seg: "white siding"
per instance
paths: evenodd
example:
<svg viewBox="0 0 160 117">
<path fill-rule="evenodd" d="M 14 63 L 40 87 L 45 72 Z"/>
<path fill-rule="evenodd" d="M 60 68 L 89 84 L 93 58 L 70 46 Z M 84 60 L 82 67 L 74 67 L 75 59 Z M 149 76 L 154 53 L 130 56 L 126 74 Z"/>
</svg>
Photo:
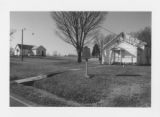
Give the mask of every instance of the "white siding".
<svg viewBox="0 0 160 117">
<path fill-rule="evenodd" d="M 36 50 L 32 50 L 33 54 L 33 55 L 37 55 L 37 54 Z"/>
<path fill-rule="evenodd" d="M 102 59 L 104 64 L 106 62 L 108 64 L 123 62 L 124 63 L 137 63 L 138 59 L 137 58 L 138 48 L 140 41 L 137 39 L 130 36 L 126 34 L 125 33 L 125 38 L 122 37 L 122 35 L 111 42 L 106 46 L 105 47 Z M 143 49 L 146 47 L 142 44 L 143 45 L 139 48 Z"/>
<path fill-rule="evenodd" d="M 132 45 L 125 42 L 121 42 L 118 46 L 118 47 L 122 48 L 132 54 L 132 55 L 137 56 L 137 47 Z"/>
<path fill-rule="evenodd" d="M 20 56 L 20 50 L 18 46 L 17 45 L 14 51 L 14 55 Z"/>
<path fill-rule="evenodd" d="M 36 55 L 41 56 L 42 56 L 43 53 L 43 56 L 46 56 L 46 49 L 44 47 L 40 46 L 36 49 L 37 54 L 36 52 Z"/>
<path fill-rule="evenodd" d="M 122 62 L 125 63 L 136 63 L 137 61 L 137 47 L 133 45 L 129 44 L 125 42 L 122 42 L 117 46 L 124 49 L 124 52 L 122 54 Z"/>
</svg>

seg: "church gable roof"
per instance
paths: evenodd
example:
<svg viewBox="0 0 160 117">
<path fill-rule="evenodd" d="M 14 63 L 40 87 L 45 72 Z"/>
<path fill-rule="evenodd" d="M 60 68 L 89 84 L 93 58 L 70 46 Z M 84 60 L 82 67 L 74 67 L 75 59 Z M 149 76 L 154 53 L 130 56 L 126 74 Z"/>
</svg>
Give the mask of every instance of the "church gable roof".
<svg viewBox="0 0 160 117">
<path fill-rule="evenodd" d="M 21 51 L 21 47 L 22 47 L 24 48 L 22 49 L 33 50 L 41 49 L 46 50 L 46 48 L 44 48 L 41 44 L 40 46 L 28 45 L 23 44 L 23 47 L 22 45 L 22 44 L 17 44 L 15 48 L 17 48 L 18 47 Z"/>
<path fill-rule="evenodd" d="M 147 42 L 142 42 L 142 41 L 138 39 L 133 37 L 130 35 L 126 33 L 123 32 L 121 33 L 114 38 L 110 41 L 104 45 L 104 49 L 105 48 L 117 42 L 117 40 L 122 42 L 126 42 L 137 47 L 141 47 L 147 44 L 145 43 Z"/>
</svg>

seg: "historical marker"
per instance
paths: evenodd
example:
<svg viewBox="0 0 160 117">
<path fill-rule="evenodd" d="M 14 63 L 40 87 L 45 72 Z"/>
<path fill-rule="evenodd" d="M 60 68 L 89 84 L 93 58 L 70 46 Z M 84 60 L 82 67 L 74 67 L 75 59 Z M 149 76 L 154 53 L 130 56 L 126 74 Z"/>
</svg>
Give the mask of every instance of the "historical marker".
<svg viewBox="0 0 160 117">
<path fill-rule="evenodd" d="M 89 49 L 86 45 L 83 49 L 82 56 L 82 58 L 86 60 L 85 64 L 86 62 L 86 68 L 85 77 L 88 78 L 89 78 L 88 71 L 88 59 L 89 59 L 91 55 L 90 54 L 90 47 Z"/>
</svg>

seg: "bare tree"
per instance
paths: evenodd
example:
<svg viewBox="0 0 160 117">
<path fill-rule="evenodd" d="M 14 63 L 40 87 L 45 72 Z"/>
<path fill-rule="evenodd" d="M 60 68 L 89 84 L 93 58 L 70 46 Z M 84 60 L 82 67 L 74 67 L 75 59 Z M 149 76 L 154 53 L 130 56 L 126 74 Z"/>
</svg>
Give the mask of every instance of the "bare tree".
<svg viewBox="0 0 160 117">
<path fill-rule="evenodd" d="M 99 61 L 101 65 L 102 63 L 102 54 L 104 50 L 104 45 L 106 44 L 113 39 L 116 35 L 114 34 L 110 34 L 106 36 L 105 36 L 101 33 L 102 34 L 98 33 L 94 38 L 95 38 L 94 43 L 95 44 L 97 44 L 99 48 L 100 52 L 99 50 Z"/>
<path fill-rule="evenodd" d="M 99 55 L 99 61 L 101 65 L 102 61 L 102 55 L 104 43 L 105 38 L 103 34 L 99 34 L 95 36 L 95 38 L 94 43 L 98 45 L 100 51 L 98 52 L 100 52 Z"/>
<path fill-rule="evenodd" d="M 106 12 L 53 12 L 51 14 L 56 23 L 59 30 L 57 33 L 64 41 L 74 46 L 76 49 L 78 57 L 77 61 L 80 62 L 82 61 L 81 56 L 84 45 L 91 41 L 93 39 L 92 37 L 95 33 L 95 31 L 97 31 L 99 26 L 105 18 Z"/>
<path fill-rule="evenodd" d="M 106 44 L 117 36 L 116 34 L 110 34 L 106 36 L 104 41 L 106 41 L 104 43 Z"/>
<path fill-rule="evenodd" d="M 142 41 L 146 42 L 147 44 L 145 48 L 144 54 L 145 52 L 143 59 L 145 58 L 146 58 L 146 61 L 147 62 L 144 62 L 145 60 L 143 60 L 144 63 L 144 64 L 149 65 L 151 65 L 151 50 L 152 52 L 151 45 L 151 27 L 149 26 L 150 27 L 145 27 L 145 28 L 137 32 L 131 32 L 131 35 L 137 38 Z"/>
<path fill-rule="evenodd" d="M 10 41 L 14 38 L 13 35 L 15 32 L 16 34 L 16 29 L 11 29 L 10 32 Z"/>
</svg>

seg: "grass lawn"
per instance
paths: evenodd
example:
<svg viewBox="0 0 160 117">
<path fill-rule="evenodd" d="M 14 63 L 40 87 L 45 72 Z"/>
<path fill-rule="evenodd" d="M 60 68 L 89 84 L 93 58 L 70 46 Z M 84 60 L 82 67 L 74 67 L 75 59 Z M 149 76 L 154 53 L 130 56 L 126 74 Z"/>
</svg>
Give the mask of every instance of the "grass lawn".
<svg viewBox="0 0 160 117">
<path fill-rule="evenodd" d="M 90 60 L 89 63 L 89 74 L 91 77 L 90 79 L 84 78 L 84 70 L 85 64 L 83 63 L 79 64 L 76 62 L 76 58 L 57 57 L 51 58 L 25 58 L 23 64 L 20 60 L 20 58 L 13 57 L 10 61 L 10 80 L 20 79 L 34 76 L 42 74 L 57 72 L 61 72 L 71 69 L 77 68 L 81 70 L 75 71 L 69 71 L 34 82 L 33 87 L 29 87 L 19 84 L 10 83 L 11 93 L 14 93 L 26 98 L 31 101 L 33 101 L 39 104 L 49 106 L 66 106 L 66 104 L 54 100 L 36 92 L 34 88 L 38 88 L 46 91 L 68 100 L 74 101 L 82 104 L 88 106 L 94 106 L 123 107 L 128 107 L 126 106 L 133 107 L 137 106 L 140 107 L 149 107 L 151 104 L 151 66 L 132 66 L 130 65 L 123 67 L 119 65 L 97 65 L 97 63 Z"/>
<path fill-rule="evenodd" d="M 36 90 L 36 89 L 30 86 L 25 86 L 21 84 L 13 83 L 12 83 L 10 87 L 10 91 L 11 95 L 12 93 L 20 96 L 39 105 L 40 106 L 48 106 L 46 107 L 51 106 L 57 106 L 55 107 L 61 106 L 59 107 L 66 106 L 70 106 L 68 105 L 64 102 L 56 100 L 45 95 L 44 95 Z"/>
<path fill-rule="evenodd" d="M 108 106 L 115 107 L 124 106 L 124 107 L 128 106 L 135 107 L 135 106 L 142 107 L 150 106 L 151 102 L 151 72 L 150 67 L 144 66 L 125 66 L 124 68 L 121 66 L 109 66 L 105 65 L 102 67 L 89 69 L 89 72 L 92 78 L 88 79 L 84 78 L 84 72 L 83 70 L 79 71 L 73 71 L 56 75 L 57 76 L 50 77 L 46 79 L 41 80 L 34 83 L 34 87 L 46 90 L 47 91 L 69 100 L 71 100 L 90 106 Z"/>
<path fill-rule="evenodd" d="M 59 72 L 64 71 L 71 68 L 82 68 L 84 67 L 84 63 L 78 64 L 75 57 L 71 58 L 72 57 L 53 57 L 35 58 L 24 58 L 24 60 L 25 61 L 21 62 L 20 58 L 15 57 L 11 57 L 10 62 L 10 80 L 14 80 L 19 79 L 30 77 L 36 76 L 41 74 L 45 74 L 55 72 Z M 92 64 L 91 62 L 90 66 Z"/>
</svg>

